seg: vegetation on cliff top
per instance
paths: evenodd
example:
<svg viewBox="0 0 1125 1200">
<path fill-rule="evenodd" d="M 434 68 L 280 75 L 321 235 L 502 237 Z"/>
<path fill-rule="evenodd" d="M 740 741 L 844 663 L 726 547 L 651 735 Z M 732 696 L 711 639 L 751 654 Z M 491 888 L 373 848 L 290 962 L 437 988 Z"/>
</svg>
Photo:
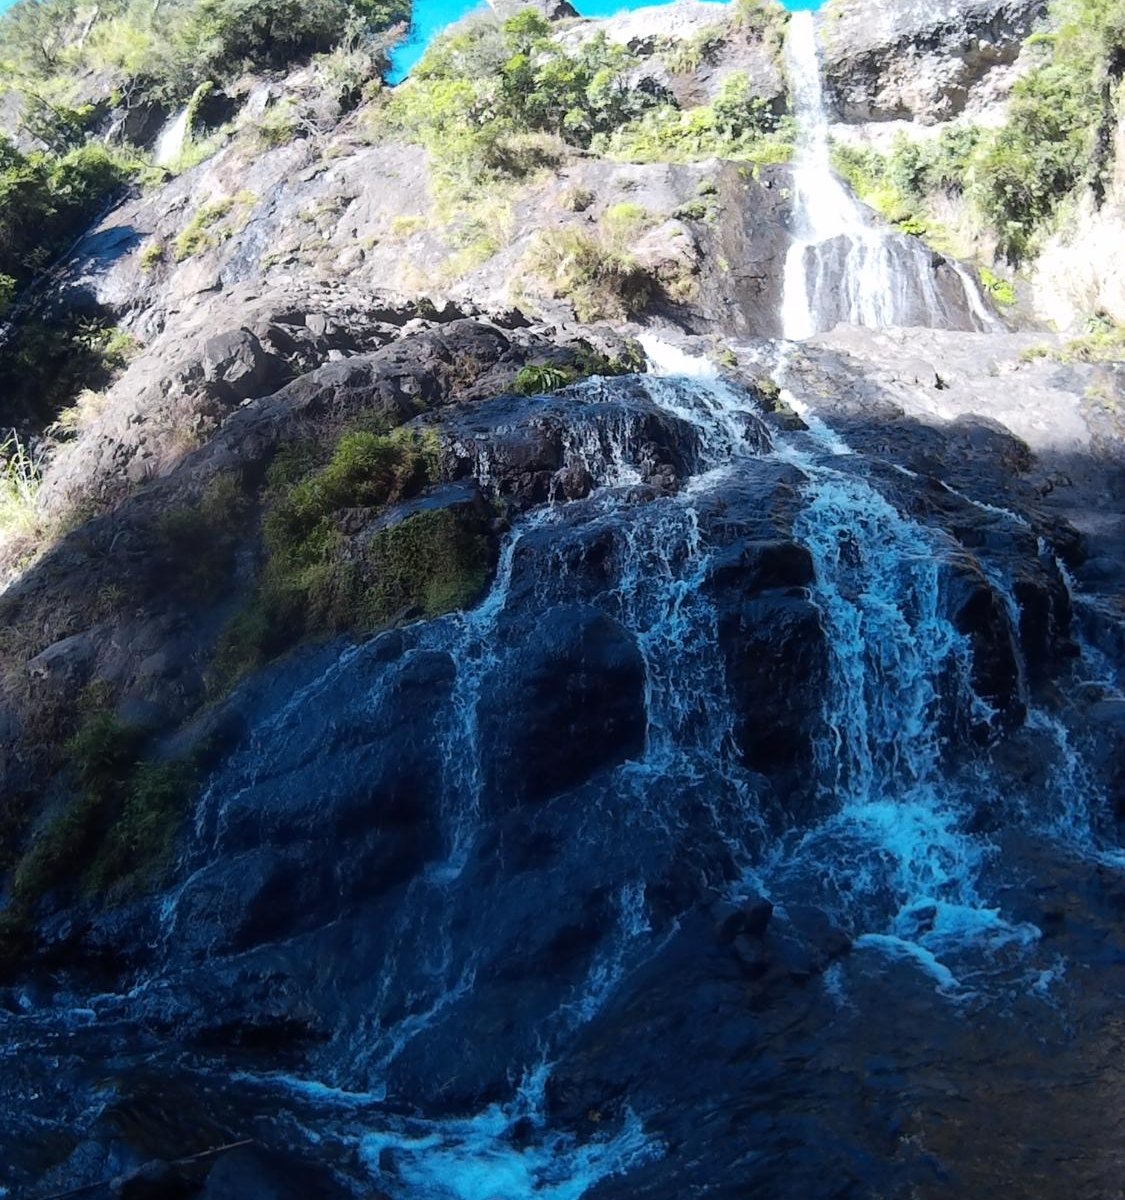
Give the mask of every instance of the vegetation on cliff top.
<svg viewBox="0 0 1125 1200">
<path fill-rule="evenodd" d="M 713 102 L 681 112 L 668 93 L 636 86 L 632 75 L 640 60 L 625 47 L 608 40 L 602 32 L 567 45 L 555 39 L 549 22 L 530 9 L 500 23 L 484 17 L 435 41 L 409 80 L 384 98 L 373 125 L 374 132 L 396 134 L 420 142 L 429 150 L 439 191 L 464 201 L 484 185 L 524 178 L 567 147 L 638 161 L 689 161 L 717 155 L 778 161 L 787 157 L 788 119 L 779 117 L 752 90 L 744 73 L 732 73 Z M 765 18 L 748 2 L 740 9 L 746 21 Z"/>
<path fill-rule="evenodd" d="M 1031 257 L 1078 195 L 1090 188 L 1099 197 L 1111 164 L 1111 138 L 1120 107 L 1121 80 L 1125 74 L 1125 4 L 1120 0 L 1054 0 L 1054 30 L 1030 38 L 1038 63 L 1014 87 L 1006 122 L 995 130 L 965 125 L 923 142 L 900 137 L 889 154 L 843 146 L 835 147 L 835 163 L 864 201 L 906 231 L 941 240 L 942 232 L 934 218 L 935 200 L 944 195 L 962 199 L 982 231 L 994 239 L 1001 255 L 1016 264 Z"/>
<path fill-rule="evenodd" d="M 408 0 L 319 0 L 314 4 L 293 0 L 168 0 L 155 6 L 148 0 L 103 0 L 95 6 L 79 0 L 19 0 L 0 21 L 0 62 L 7 87 L 20 93 L 25 103 L 24 121 L 56 125 L 61 117 L 77 125 L 94 116 L 103 97 L 89 81 L 97 77 L 110 100 L 184 103 L 201 83 L 229 81 L 246 69 L 276 69 L 314 53 L 331 49 L 357 30 L 375 32 L 409 19 Z"/>
</svg>

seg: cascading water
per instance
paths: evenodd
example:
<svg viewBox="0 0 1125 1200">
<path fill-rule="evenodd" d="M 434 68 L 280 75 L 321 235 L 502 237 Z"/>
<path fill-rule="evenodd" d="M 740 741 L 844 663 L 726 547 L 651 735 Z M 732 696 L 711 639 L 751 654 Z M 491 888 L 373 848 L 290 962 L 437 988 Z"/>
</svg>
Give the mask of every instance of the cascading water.
<svg viewBox="0 0 1125 1200">
<path fill-rule="evenodd" d="M 874 224 L 832 169 L 827 116 L 817 46 L 815 16 L 810 10 L 791 15 L 786 41 L 786 60 L 800 136 L 793 172 L 793 240 L 786 257 L 783 288 L 782 326 L 785 339 L 802 340 L 841 323 L 877 328 L 910 325 L 958 329 L 993 329 L 998 326 L 965 268 L 932 253 L 916 239 L 890 232 Z"/>
<path fill-rule="evenodd" d="M 202 1066 L 197 1048 L 168 1068 L 215 1076 L 271 1120 L 256 1127 L 346 1164 L 356 1191 L 373 1186 L 396 1200 L 572 1200 L 669 1164 L 678 1147 L 661 1129 L 677 1095 L 646 1099 L 640 1077 L 606 1109 L 583 1101 L 584 1127 L 557 1123 L 551 1089 L 573 1087 L 575 1046 L 614 1039 L 598 1028 L 619 1001 L 657 992 L 656 1010 L 639 1022 L 646 1043 L 662 1037 L 660 975 L 668 971 L 673 993 L 701 994 L 699 1012 L 676 1012 L 673 1025 L 737 1026 L 737 1012 L 708 1006 L 713 980 L 676 976 L 677 960 L 636 984 L 676 941 L 704 877 L 709 894 L 739 901 L 750 889 L 774 901 L 782 922 L 812 904 L 849 935 L 857 953 L 824 976 L 824 994 L 845 1013 L 854 975 L 905 973 L 913 997 L 958 1013 L 981 997 L 1031 994 L 1046 1001 L 1061 970 L 1034 923 L 995 882 L 999 845 L 978 823 L 981 802 L 1008 786 L 985 755 L 955 741 L 960 717 L 986 728 L 993 714 L 974 692 L 972 646 L 947 615 L 944 590 L 952 536 L 903 514 L 861 455 L 810 413 L 801 432 L 770 431 L 749 394 L 721 380 L 706 364 L 649 341 L 649 357 L 669 372 L 632 380 L 587 382 L 567 391 L 562 467 L 544 493 L 553 499 L 516 517 L 504 538 L 490 591 L 473 610 L 411 625 L 315 659 L 293 685 L 244 700 L 252 731 L 209 780 L 180 884 L 162 906 L 163 950 L 171 962 L 193 929 L 201 886 L 224 859 L 255 869 L 254 847 L 273 836 L 270 855 L 285 857 L 293 838 L 360 839 L 370 817 L 365 807 L 339 827 L 318 825 L 339 791 L 394 797 L 393 825 L 420 804 L 436 825 L 415 874 L 355 917 L 343 912 L 312 954 L 298 940 L 274 947 L 260 966 L 237 946 L 227 987 L 267 990 L 274 975 L 331 1007 L 334 1025 L 295 1068 L 256 1071 L 243 1055 Z M 781 577 L 765 589 L 772 603 L 814 606 L 826 655 L 807 782 L 815 812 L 797 817 L 744 760 L 736 717 L 739 682 L 724 645 L 731 622 L 753 626 L 760 610 L 744 607 L 743 557 L 782 540 L 807 550 L 813 573 L 798 587 Z M 627 753 L 568 790 L 516 805 L 493 780 L 506 755 L 494 739 L 523 675 L 563 690 L 592 672 L 604 691 L 631 675 L 629 656 L 591 667 L 605 638 L 635 648 L 643 726 Z M 1068 790 L 1053 828 L 1028 802 L 1023 826 L 1076 852 L 1095 849 L 1094 797 L 1075 785 L 1070 748 L 1057 738 L 1044 769 L 1048 787 Z M 158 1026 L 167 994 L 191 985 L 188 975 L 144 979 L 128 997 L 99 997 L 84 1021 L 104 1040 L 133 1003 Z M 677 431 L 683 471 L 674 488 L 646 484 L 652 449 L 630 410 L 656 415 Z M 525 658 L 560 612 L 583 628 L 582 653 L 543 682 Z M 406 757 L 427 746 L 427 777 L 387 775 L 390 747 Z M 760 1140 L 788 1135 L 751 1122 L 736 1178 L 757 1160 Z M 595 485 L 583 498 L 562 501 L 558 478 L 585 474 Z M 493 490 L 501 470 L 485 453 L 475 461 L 478 483 Z M 366 871 L 395 875 L 397 862 L 377 855 Z M 720 580 L 735 571 L 734 599 L 724 610 Z M 398 742 L 378 741 L 402 725 L 404 705 L 413 723 Z M 984 519 L 1023 520 L 993 505 L 980 506 Z M 994 573 L 992 587 L 1013 607 L 1011 588 Z M 424 707 L 409 709 L 412 688 L 424 690 Z M 553 725 L 535 753 L 550 754 Z M 789 516 L 765 519 L 775 500 Z"/>
<path fill-rule="evenodd" d="M 158 137 L 154 152 L 154 159 L 157 166 L 171 166 L 182 154 L 189 135 L 189 123 L 191 111 L 189 106 L 185 106 L 165 124 Z"/>
</svg>

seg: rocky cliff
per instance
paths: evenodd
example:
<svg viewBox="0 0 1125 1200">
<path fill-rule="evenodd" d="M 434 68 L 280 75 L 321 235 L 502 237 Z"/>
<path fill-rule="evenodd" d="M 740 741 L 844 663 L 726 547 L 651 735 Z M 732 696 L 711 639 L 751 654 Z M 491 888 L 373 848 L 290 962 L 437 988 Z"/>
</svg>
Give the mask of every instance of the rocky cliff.
<svg viewBox="0 0 1125 1200">
<path fill-rule="evenodd" d="M 1102 1116 L 1118 1110 L 1119 991 L 1124 634 L 1119 280 L 1104 240 L 1121 236 L 1117 65 L 1101 75 L 1104 172 L 1074 181 L 1074 214 L 1036 214 L 1019 262 L 993 225 L 970 231 L 978 263 L 958 262 L 933 213 L 968 224 L 973 195 L 936 168 L 910 192 L 902 146 L 946 146 L 971 124 L 973 153 L 992 154 L 1049 33 L 1069 18 L 1021 0 L 831 4 L 818 18 L 820 64 L 837 142 L 877 156 L 840 161 L 853 183 L 900 190 L 797 267 L 829 292 L 858 257 L 866 280 L 899 290 L 904 261 L 943 307 L 900 296 L 924 328 L 842 324 L 796 343 L 781 341 L 805 161 L 782 9 L 680 1 L 595 22 L 561 10 L 474 18 L 437 44 L 412 83 L 339 82 L 339 60 L 263 66 L 205 89 L 182 111 L 200 161 L 147 169 L 16 300 L 1 346 L 10 420 L 0 681 L 0 1034 L 13 1052 L 0 1086 L 7 1187 L 134 1196 L 669 1197 L 694 1189 L 779 1196 L 939 1194 L 1105 1195 L 1116 1169 Z M 143 103 L 104 113 L 100 133 L 151 141 L 176 112 Z M 1063 1107 L 1024 1085 L 1032 1072 L 1083 1100 Z"/>
</svg>

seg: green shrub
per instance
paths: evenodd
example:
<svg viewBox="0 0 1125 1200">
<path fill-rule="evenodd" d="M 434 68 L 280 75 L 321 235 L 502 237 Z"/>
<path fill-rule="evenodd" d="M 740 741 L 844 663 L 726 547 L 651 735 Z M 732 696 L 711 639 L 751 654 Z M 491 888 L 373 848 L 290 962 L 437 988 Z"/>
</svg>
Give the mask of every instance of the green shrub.
<svg viewBox="0 0 1125 1200">
<path fill-rule="evenodd" d="M 7 339 L 0 347 L 0 376 L 7 384 L 2 399 L 8 407 L 0 413 L 0 420 L 11 422 L 18 416 L 46 424 L 84 389 L 100 390 L 107 386 L 126 363 L 134 347 L 133 341 L 106 319 L 79 317 L 69 314 L 59 318 L 41 319 L 26 317 L 13 326 Z"/>
<path fill-rule="evenodd" d="M 602 215 L 601 226 L 607 242 L 615 246 L 624 247 L 634 240 L 643 232 L 655 223 L 655 218 L 643 207 L 631 202 L 622 202 L 609 207 Z"/>
<path fill-rule="evenodd" d="M 294 104 L 288 100 L 284 100 L 267 109 L 254 127 L 255 136 L 263 149 L 272 149 L 285 145 L 294 140 L 300 129 L 299 114 Z"/>
<path fill-rule="evenodd" d="M 139 758 L 145 732 L 105 711 L 89 715 L 65 747 L 73 789 L 55 815 L 33 838 L 13 872 L 12 895 L 17 908 L 27 908 L 47 892 L 61 886 L 109 898 L 147 884 L 167 861 L 195 779 L 195 770 L 189 761 L 145 762 Z"/>
<path fill-rule="evenodd" d="M 713 206 L 704 199 L 700 198 L 689 201 L 681 205 L 674 210 L 672 216 L 678 219 L 701 221 L 707 219 L 713 212 Z"/>
<path fill-rule="evenodd" d="M 12 885 L 13 896 L 20 902 L 30 902 L 63 883 L 77 884 L 90 861 L 100 839 L 104 835 L 118 787 L 131 775 L 141 743 L 141 731 L 124 723 L 110 713 L 102 712 L 88 717 L 67 744 L 65 751 L 75 788 L 67 802 L 34 839 L 15 869 Z"/>
<path fill-rule="evenodd" d="M 584 212 L 592 206 L 596 199 L 595 194 L 589 189 L 578 186 L 574 186 L 565 190 L 559 197 L 560 206 L 567 211 L 574 212 Z"/>
<path fill-rule="evenodd" d="M 151 272 L 164 260 L 165 247 L 162 241 L 155 240 L 147 243 L 139 253 L 138 264 L 141 270 L 146 273 Z"/>
<path fill-rule="evenodd" d="M 0 273 L 7 278 L 6 299 L 10 302 L 17 286 L 22 286 L 47 265 L 88 225 L 106 202 L 132 176 L 137 164 L 130 158 L 95 142 L 60 155 L 40 151 L 24 155 L 0 134 Z"/>
<path fill-rule="evenodd" d="M 487 184 L 520 179 L 544 164 L 543 144 L 528 140 L 530 135 L 551 136 L 573 146 L 587 147 L 594 137 L 629 122 L 655 103 L 652 97 L 628 85 L 627 70 L 636 62 L 627 50 L 598 35 L 569 52 L 550 37 L 550 25 L 530 8 L 501 24 L 489 19 L 476 20 L 436 40 L 409 79 L 387 96 L 375 119 L 375 133 L 406 137 L 427 147 L 438 190 L 459 203 L 472 197 Z"/>
<path fill-rule="evenodd" d="M 699 30 L 687 38 L 678 40 L 665 39 L 660 47 L 660 54 L 666 68 L 672 75 L 691 75 L 698 71 L 702 64 L 712 60 L 725 43 L 727 32 L 723 26 L 713 26 Z"/>
<path fill-rule="evenodd" d="M 724 81 L 713 103 L 682 111 L 666 104 L 648 111 L 638 119 L 596 139 L 593 146 L 610 157 L 626 161 L 647 162 L 659 161 L 688 162 L 714 157 L 761 163 L 786 162 L 792 157 L 794 128 L 791 118 L 778 116 L 764 99 L 755 94 L 744 72 L 732 72 Z"/>
<path fill-rule="evenodd" d="M 169 577 L 176 585 L 203 596 L 210 596 L 225 583 L 230 575 L 238 528 L 247 509 L 247 501 L 234 475 L 219 475 L 207 486 L 197 504 L 173 507 L 162 514 L 156 525 L 156 533 Z"/>
<path fill-rule="evenodd" d="M 375 534 L 366 547 L 363 580 L 355 598 L 362 628 L 374 629 L 383 626 L 402 611 L 417 608 L 428 618 L 468 606 L 481 596 L 491 569 L 492 554 L 489 540 L 478 524 L 447 508 L 419 512 Z"/>
<path fill-rule="evenodd" d="M 619 376 L 644 370 L 644 354 L 634 342 L 621 357 L 613 359 L 583 343 L 573 353 L 572 361 L 565 363 L 526 364 L 517 374 L 513 382 L 513 391 L 523 395 L 539 395 L 548 394 L 577 381 L 592 376 Z"/>
<path fill-rule="evenodd" d="M 644 310 L 651 298 L 654 289 L 652 277 L 630 256 L 608 245 L 601 239 L 580 229 L 568 228 L 542 232 L 532 246 L 527 259 L 529 270 L 541 277 L 551 295 L 569 300 L 578 319 L 584 323 L 607 319 L 626 319 Z"/>
<path fill-rule="evenodd" d="M 235 230 L 221 223 L 234 209 L 235 201 L 233 197 L 223 197 L 203 204 L 195 212 L 173 242 L 173 256 L 176 263 L 204 252 L 230 237 Z"/>
<path fill-rule="evenodd" d="M 1015 263 L 1034 254 L 1043 236 L 1051 231 L 1062 208 L 1085 187 L 1101 188 L 1115 121 L 1112 98 L 1125 52 L 1125 21 L 1119 0 L 1055 0 L 1051 8 L 1054 31 L 1028 40 L 1040 57 L 1033 69 L 1015 84 L 1004 124 L 992 131 L 965 126 L 915 144 L 900 139 L 885 164 L 880 185 L 891 188 L 900 208 L 920 209 L 939 192 L 964 196 L 973 215 L 996 237 L 1001 253 Z"/>
<path fill-rule="evenodd" d="M 265 556 L 253 597 L 226 627 L 216 648 L 214 668 L 218 685 L 227 685 L 307 635 L 325 631 L 374 627 L 389 618 L 367 594 L 371 587 L 369 564 L 344 556 L 345 538 L 340 525 L 341 515 L 352 510 L 378 510 L 415 496 L 439 477 L 439 444 L 435 431 L 402 428 L 386 434 L 360 430 L 342 434 L 326 464 L 315 465 L 315 449 L 305 444 L 279 451 L 267 477 L 267 512 L 261 527 Z M 414 597 L 422 605 L 425 595 Z"/>
<path fill-rule="evenodd" d="M 542 395 L 556 391 L 576 381 L 579 376 L 577 371 L 570 367 L 548 364 L 529 364 L 522 367 L 513 380 L 513 390 L 522 395 Z"/>
<path fill-rule="evenodd" d="M 985 266 L 979 272 L 981 284 L 992 300 L 998 305 L 1004 307 L 1010 307 L 1015 304 L 1017 299 L 1015 289 L 1011 282 L 997 275 Z"/>
<path fill-rule="evenodd" d="M 736 0 L 731 19 L 732 28 L 757 37 L 763 42 L 778 65 L 782 65 L 786 29 L 789 18 L 788 12 L 774 0 Z"/>
<path fill-rule="evenodd" d="M 39 519 L 37 501 L 41 478 L 40 461 L 14 430 L 0 445 L 0 543 L 9 538 L 30 536 L 37 530 Z"/>
</svg>

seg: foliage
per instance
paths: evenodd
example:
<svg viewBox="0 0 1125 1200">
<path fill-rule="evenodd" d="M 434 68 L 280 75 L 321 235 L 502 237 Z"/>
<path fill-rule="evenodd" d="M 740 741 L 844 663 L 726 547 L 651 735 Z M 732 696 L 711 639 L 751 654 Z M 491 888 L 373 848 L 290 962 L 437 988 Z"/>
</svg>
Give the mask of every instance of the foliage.
<svg viewBox="0 0 1125 1200">
<path fill-rule="evenodd" d="M 392 26 L 409 19 L 410 7 L 406 0 L 319 0 L 315 5 L 298 0 L 167 0 L 154 6 L 150 0 L 103 0 L 92 14 L 75 0 L 20 0 L 0 21 L 0 35 L 5 73 L 24 94 L 66 98 L 83 71 L 109 72 L 120 94 L 175 104 L 184 102 L 201 83 L 230 81 L 247 69 L 277 69 L 349 42 L 353 49 Z"/>
<path fill-rule="evenodd" d="M 774 0 L 736 0 L 730 26 L 735 30 L 758 37 L 767 48 L 776 62 L 780 65 L 783 59 L 785 35 L 789 16 L 788 11 Z"/>
<path fill-rule="evenodd" d="M 144 762 L 139 758 L 145 732 L 104 710 L 89 714 L 65 747 L 73 789 L 49 821 L 35 835 L 15 868 L 11 892 L 17 906 L 26 907 L 55 887 L 81 884 L 85 890 L 102 896 L 143 884 L 167 858 L 195 776 L 191 763 L 184 761 Z"/>
<path fill-rule="evenodd" d="M 564 210 L 572 212 L 584 212 L 592 206 L 596 199 L 594 192 L 587 188 L 579 186 L 573 186 L 563 191 L 559 198 L 559 204 Z"/>
<path fill-rule="evenodd" d="M 985 266 L 979 272 L 981 284 L 994 303 L 1002 307 L 1012 307 L 1016 302 L 1016 294 L 1014 286 L 1010 281 L 999 276 Z"/>
<path fill-rule="evenodd" d="M 164 260 L 165 246 L 161 240 L 151 240 L 141 250 L 138 257 L 138 264 L 141 270 L 146 273 L 151 272 Z"/>
<path fill-rule="evenodd" d="M 571 361 L 527 364 L 518 371 L 513 382 L 513 390 L 522 395 L 542 395 L 551 393 L 589 376 L 615 376 L 638 372 L 643 366 L 643 356 L 639 350 L 631 350 L 620 358 L 612 359 L 599 352 L 584 346 L 579 348 Z"/>
<path fill-rule="evenodd" d="M 898 141 L 885 159 L 871 151 L 851 153 L 850 161 L 836 163 L 864 199 L 893 220 L 911 212 L 922 227 L 932 225 L 925 213 L 939 193 L 962 196 L 979 223 L 994 235 L 1001 253 L 1014 263 L 1031 257 L 1068 202 L 1086 186 L 1099 190 L 1108 160 L 1114 114 L 1113 93 L 1125 69 L 1125 6 L 1121 0 L 1056 0 L 1052 6 L 1053 32 L 1031 38 L 1040 61 L 1015 85 L 1004 125 L 991 131 L 965 125 L 920 142 Z M 854 171 L 865 175 L 868 187 L 859 186 Z"/>
<path fill-rule="evenodd" d="M 421 511 L 378 531 L 366 546 L 362 582 L 351 591 L 360 626 L 371 629 L 385 625 L 399 613 L 417 608 L 425 617 L 434 617 L 474 602 L 484 589 L 491 565 L 491 548 L 487 535 L 452 509 L 443 508 Z"/>
<path fill-rule="evenodd" d="M 295 138 L 301 126 L 300 116 L 296 107 L 291 101 L 286 99 L 268 108 L 254 126 L 254 132 L 261 147 L 268 150 L 287 144 Z"/>
<path fill-rule="evenodd" d="M 7 420 L 17 415 L 48 421 L 71 402 L 84 388 L 99 389 L 107 386 L 127 361 L 133 349 L 132 339 L 103 318 L 66 315 L 55 319 L 25 318 L 10 330 L 9 337 L 0 347 L 0 376 L 6 383 Z"/>
<path fill-rule="evenodd" d="M 724 44 L 727 35 L 724 26 L 718 25 L 704 28 L 697 31 L 689 37 L 677 40 L 666 39 L 660 47 L 660 53 L 666 68 L 672 75 L 690 75 L 695 73 L 704 62 L 711 61 Z"/>
<path fill-rule="evenodd" d="M 5 285 L 9 301 L 16 287 L 25 284 L 56 257 L 82 231 L 108 199 L 129 179 L 135 164 L 129 159 L 96 142 L 60 155 L 47 152 L 24 154 L 0 135 L 0 274 L 10 281 Z"/>
<path fill-rule="evenodd" d="M 602 215 L 600 224 L 607 243 L 622 249 L 657 222 L 655 218 L 641 206 L 631 202 L 621 202 L 607 208 Z"/>
<path fill-rule="evenodd" d="M 521 178 L 544 163 L 544 144 L 527 135 L 546 135 L 576 147 L 589 147 L 594 137 L 629 122 L 654 103 L 653 98 L 629 86 L 625 74 L 634 61 L 627 50 L 598 35 L 569 51 L 550 38 L 550 25 L 530 8 L 500 24 L 490 19 L 479 19 L 437 40 L 416 68 L 411 78 L 388 95 L 377 116 L 376 132 L 406 137 L 427 147 L 438 186 L 459 199 L 488 183 Z"/>
<path fill-rule="evenodd" d="M 253 598 L 225 629 L 216 653 L 216 672 L 221 682 L 230 682 L 311 632 L 376 627 L 395 615 L 388 606 L 413 586 L 412 601 L 431 611 L 435 596 L 459 594 L 450 579 L 464 575 L 466 559 L 450 549 L 451 530 L 441 524 L 413 526 L 412 539 L 425 528 L 433 535 L 450 561 L 427 557 L 425 570 L 407 572 L 400 544 L 377 536 L 366 542 L 361 562 L 344 555 L 345 539 L 341 524 L 342 514 L 356 510 L 377 511 L 415 496 L 439 477 L 439 445 L 433 430 L 400 429 L 384 434 L 358 429 L 341 435 L 328 462 L 315 467 L 315 449 L 303 444 L 279 452 L 267 476 L 268 508 L 262 524 L 265 557 Z M 378 580 L 377 574 L 393 568 L 399 583 Z"/>
<path fill-rule="evenodd" d="M 544 395 L 558 390 L 578 380 L 578 372 L 568 365 L 547 364 L 528 364 L 521 368 L 515 377 L 512 387 L 515 392 L 522 395 Z"/>
<path fill-rule="evenodd" d="M 40 464 L 25 442 L 12 430 L 9 435 L 0 445 L 0 544 L 12 538 L 27 537 L 34 533 L 38 523 L 37 499 L 40 481 Z"/>
<path fill-rule="evenodd" d="M 156 531 L 170 580 L 203 596 L 212 593 L 229 578 L 238 525 L 247 508 L 247 500 L 234 475 L 224 474 L 214 478 L 204 490 L 197 504 L 169 508 L 157 521 Z"/>
<path fill-rule="evenodd" d="M 578 228 L 570 227 L 559 230 L 541 232 L 530 250 L 527 261 L 528 268 L 542 279 L 551 295 L 568 300 L 582 323 L 608 319 L 626 319 L 644 310 L 651 298 L 654 288 L 651 277 L 632 256 L 615 248 L 600 237 Z"/>
<path fill-rule="evenodd" d="M 712 103 L 682 111 L 666 104 L 649 111 L 639 119 L 596 140 L 595 148 L 616 159 L 640 162 L 664 161 L 687 162 L 716 157 L 762 163 L 786 162 L 792 155 L 793 119 L 777 115 L 763 98 L 755 94 L 744 72 L 732 72 L 725 80 Z"/>
<path fill-rule="evenodd" d="M 205 252 L 231 237 L 242 229 L 249 216 L 249 209 L 256 199 L 252 193 L 241 192 L 234 196 L 224 196 L 204 203 L 195 212 L 174 240 L 172 245 L 173 257 L 178 262 Z"/>
</svg>

